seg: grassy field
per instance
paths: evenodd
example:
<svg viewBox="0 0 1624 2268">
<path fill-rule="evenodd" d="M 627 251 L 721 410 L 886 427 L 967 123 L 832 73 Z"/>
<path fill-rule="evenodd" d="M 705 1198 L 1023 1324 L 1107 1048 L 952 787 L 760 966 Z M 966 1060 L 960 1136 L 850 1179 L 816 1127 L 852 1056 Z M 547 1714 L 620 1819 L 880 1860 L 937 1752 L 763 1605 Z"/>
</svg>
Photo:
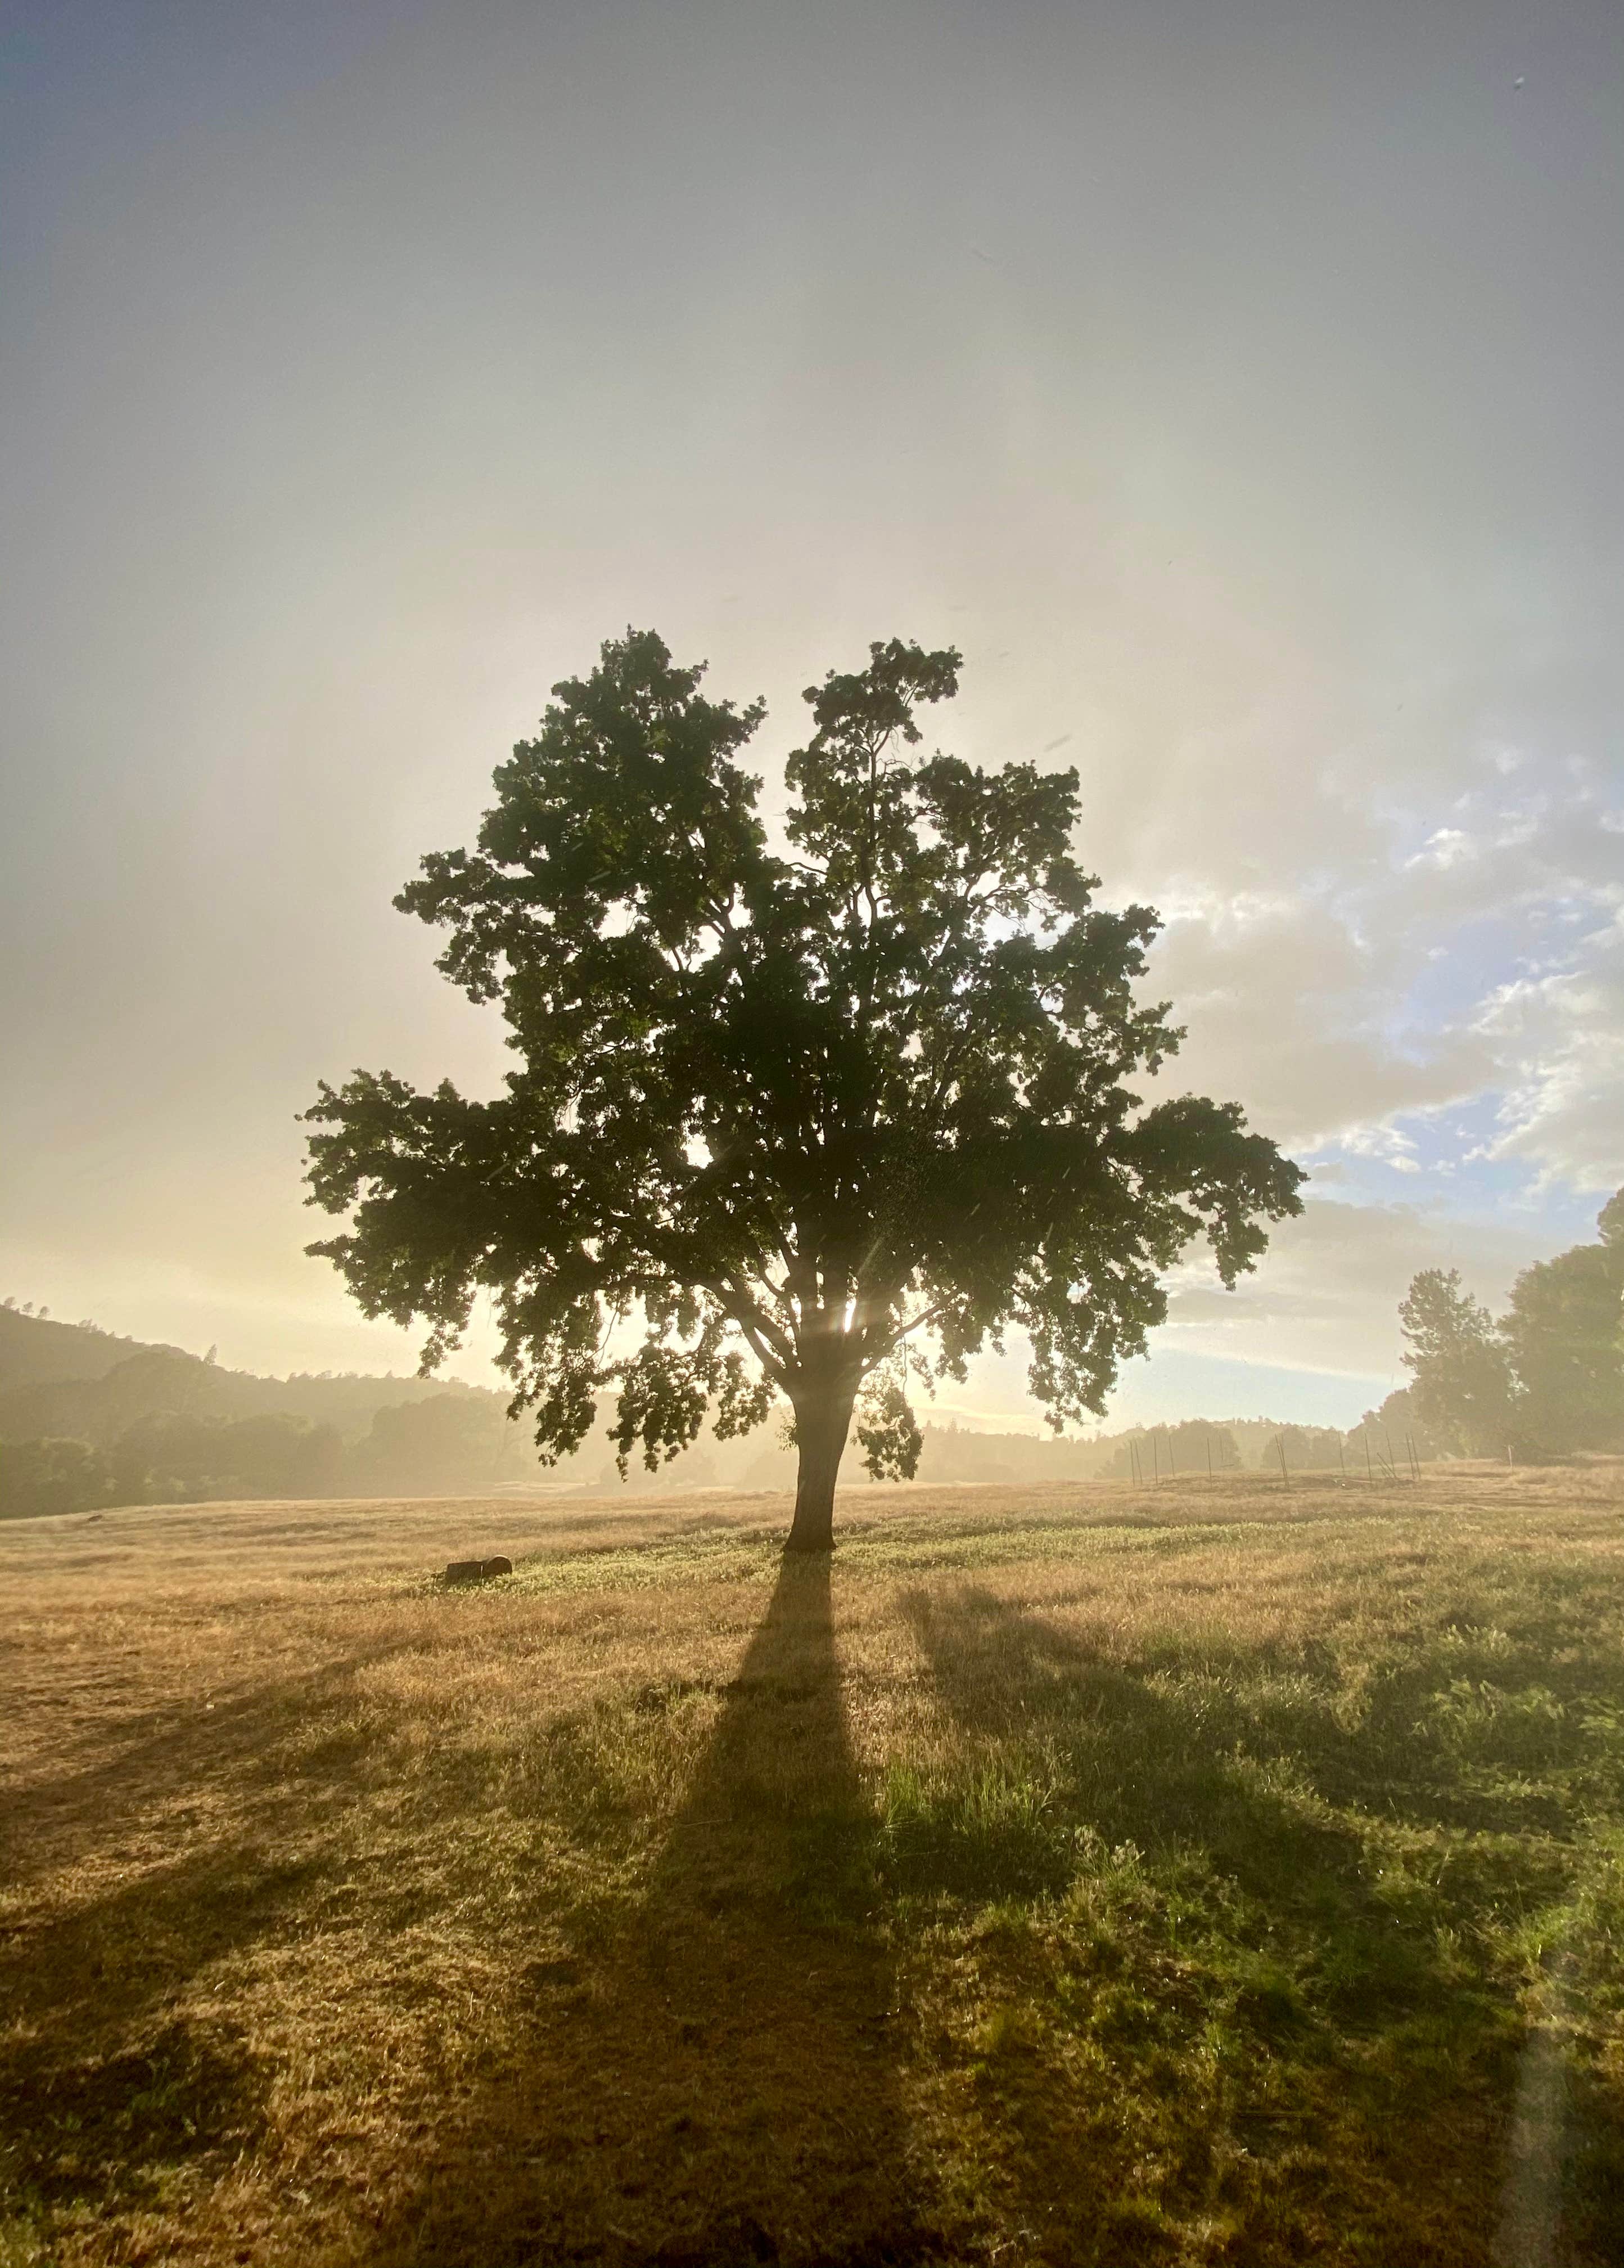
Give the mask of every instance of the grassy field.
<svg viewBox="0 0 1624 2268">
<path fill-rule="evenodd" d="M 15 1524 L 0 1531 L 5 1600 L 4 1880 L 0 1904 L 0 2264 L 301 2263 L 318 2268 L 499 2268 L 517 2263 L 1119 2263 L 1604 2264 L 1624 2250 L 1624 1467 L 1554 1472 L 1458 1469 L 1389 1491 L 1188 1480 L 1157 1489 L 850 1491 L 834 1566 L 783 1561 L 783 1499 L 689 1497 L 614 1511 L 586 1501 L 209 1506 Z M 479 1591 L 445 1593 L 433 1577 L 449 1557 L 499 1550 L 518 1572 Z"/>
</svg>

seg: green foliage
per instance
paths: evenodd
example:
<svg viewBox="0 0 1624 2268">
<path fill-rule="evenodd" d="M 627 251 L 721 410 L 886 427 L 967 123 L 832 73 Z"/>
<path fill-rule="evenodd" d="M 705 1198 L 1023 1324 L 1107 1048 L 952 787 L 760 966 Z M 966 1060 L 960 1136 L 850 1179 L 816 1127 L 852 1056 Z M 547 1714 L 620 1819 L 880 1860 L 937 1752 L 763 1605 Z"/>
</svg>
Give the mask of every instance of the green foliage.
<svg viewBox="0 0 1624 2268">
<path fill-rule="evenodd" d="M 581 1442 L 606 1387 L 618 1389 L 617 1450 L 653 1466 L 694 1439 L 709 1407 L 720 1436 L 755 1425 L 782 1395 L 829 1487 L 860 1384 L 921 1334 L 946 1376 L 1012 1325 L 1032 1341 L 1031 1385 L 1057 1425 L 1100 1410 L 1122 1359 L 1140 1353 L 1166 1309 L 1157 1277 L 1203 1232 L 1227 1283 L 1256 1261 L 1267 1221 L 1299 1210 L 1297 1171 L 1230 1105 L 1186 1095 L 1145 1109 L 1129 1083 L 1177 1050 L 1165 1006 L 1134 999 L 1157 919 L 1146 907 L 1106 911 L 1071 853 L 1077 779 L 1018 762 L 990 773 L 941 754 L 918 760 L 916 710 L 955 693 L 959 656 L 893 642 L 872 646 L 868 668 L 807 689 L 814 732 L 788 762 L 788 857 L 773 849 L 756 809 L 759 784 L 735 762 L 764 712 L 709 700 L 653 633 L 628 632 L 588 678 L 559 683 L 539 733 L 503 766 L 475 849 L 433 855 L 396 902 L 448 934 L 438 966 L 476 1002 L 499 1002 L 519 1065 L 490 1102 L 362 1071 L 309 1112 L 311 1200 L 350 1225 L 311 1249 L 334 1259 L 367 1314 L 428 1321 L 425 1369 L 458 1343 L 479 1292 L 489 1292 L 503 1329 L 503 1361 L 549 1456 Z M 899 1384 L 864 1411 L 871 1470 L 908 1470 L 918 1439 Z"/>
<path fill-rule="evenodd" d="M 1614 1241 L 1574 1248 L 1524 1272 L 1517 1280 L 1501 1330 L 1519 1386 L 1521 1429 L 1531 1446 L 1562 1450 L 1602 1448 L 1624 1442 L 1624 1243 Z"/>
<path fill-rule="evenodd" d="M 1512 1384 L 1509 1363 L 1488 1311 L 1462 1290 L 1459 1271 L 1431 1270 L 1416 1275 L 1399 1311 L 1407 1345 L 1402 1359 L 1414 1376 L 1413 1394 L 1417 1415 L 1430 1432 L 1464 1454 L 1494 1454 L 1506 1445 L 1512 1425 Z"/>
<path fill-rule="evenodd" d="M 1599 1238 L 1604 1246 L 1615 1252 L 1624 1251 L 1624 1188 L 1620 1188 L 1606 1203 L 1598 1215 L 1597 1223 Z"/>
<path fill-rule="evenodd" d="M 1400 1313 L 1410 1348 L 1403 1359 L 1415 1374 L 1414 1410 L 1422 1427 L 1468 1454 L 1494 1454 L 1514 1440 L 1531 1456 L 1624 1446 L 1624 1189 L 1606 1204 L 1598 1219 L 1599 1242 L 1578 1247 L 1524 1271 L 1514 1285 L 1508 1314 L 1497 1323 L 1461 1290 L 1458 1272 L 1425 1271 L 1414 1279 Z"/>
<path fill-rule="evenodd" d="M 884 1375 L 869 1381 L 859 1410 L 856 1431 L 867 1470 L 876 1479 L 912 1479 L 916 1474 L 923 1439 L 901 1380 L 894 1375 Z"/>
<path fill-rule="evenodd" d="M 1449 1445 L 1440 1440 L 1421 1418 L 1413 1389 L 1401 1388 L 1385 1396 L 1378 1409 L 1363 1412 L 1359 1425 L 1350 1430 L 1345 1438 L 1346 1454 L 1363 1464 L 1367 1444 L 1373 1458 L 1403 1459 L 1407 1441 L 1413 1444 L 1417 1456 L 1426 1462 L 1444 1454 Z"/>
<path fill-rule="evenodd" d="M 349 1486 L 372 1493 L 411 1493 L 468 1487 L 493 1481 L 503 1466 L 507 1425 L 497 1406 L 467 1397 L 444 1395 L 377 1410 L 368 1436 L 344 1458 L 344 1475 Z"/>
<path fill-rule="evenodd" d="M 107 1460 L 91 1444 L 78 1440 L 46 1438 L 0 1443 L 0 1518 L 33 1516 L 78 1512 L 114 1501 L 115 1477 Z"/>
<path fill-rule="evenodd" d="M 184 1412 L 159 1411 L 144 1416 L 123 1432 L 109 1454 L 120 1501 L 198 1501 L 224 1498 L 267 1496 L 305 1497 L 332 1493 L 341 1484 L 342 1443 L 335 1431 L 285 1413 L 271 1413 L 223 1422 Z"/>
</svg>

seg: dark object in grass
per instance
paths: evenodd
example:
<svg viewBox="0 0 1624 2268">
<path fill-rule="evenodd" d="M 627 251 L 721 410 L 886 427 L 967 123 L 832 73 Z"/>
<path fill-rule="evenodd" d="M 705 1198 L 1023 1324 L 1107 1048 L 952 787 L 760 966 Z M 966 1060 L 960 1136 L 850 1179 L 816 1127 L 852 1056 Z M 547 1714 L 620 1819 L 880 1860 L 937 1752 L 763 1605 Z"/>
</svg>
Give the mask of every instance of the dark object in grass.
<svg viewBox="0 0 1624 2268">
<path fill-rule="evenodd" d="M 511 1559 L 503 1556 L 496 1556 L 485 1560 L 472 1559 L 450 1563 L 445 1569 L 444 1580 L 447 1585 L 468 1583 L 513 1573 L 513 1565 Z"/>
</svg>

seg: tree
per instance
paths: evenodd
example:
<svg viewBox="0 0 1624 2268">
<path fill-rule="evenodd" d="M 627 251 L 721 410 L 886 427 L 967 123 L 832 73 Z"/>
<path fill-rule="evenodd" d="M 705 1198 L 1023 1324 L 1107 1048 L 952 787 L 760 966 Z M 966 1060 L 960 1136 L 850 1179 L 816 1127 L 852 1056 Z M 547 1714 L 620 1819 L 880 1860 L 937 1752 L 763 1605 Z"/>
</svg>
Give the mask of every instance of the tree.
<svg viewBox="0 0 1624 2268">
<path fill-rule="evenodd" d="M 34 1516 L 73 1513 L 116 1501 L 115 1477 L 105 1456 L 92 1444 L 75 1439 L 42 1438 L 0 1443 L 0 1518 Z"/>
<path fill-rule="evenodd" d="M 1600 1242 L 1624 1264 L 1624 1187 L 1620 1187 L 1604 1204 L 1598 1217 L 1597 1224 Z"/>
<path fill-rule="evenodd" d="M 497 1402 L 446 1394 L 376 1410 L 368 1436 L 351 1451 L 348 1462 L 350 1485 L 371 1491 L 415 1495 L 493 1484 L 502 1467 L 508 1424 Z"/>
<path fill-rule="evenodd" d="M 1181 1033 L 1132 992 L 1158 921 L 1146 907 L 1106 911 L 1070 851 L 1077 778 L 1018 762 L 988 772 L 941 754 L 919 761 L 915 710 L 955 694 L 960 656 L 896 642 L 871 646 L 868 667 L 808 689 L 813 732 L 785 766 L 790 804 L 778 850 L 756 811 L 760 783 L 735 762 L 765 711 L 709 700 L 653 633 L 628 632 L 588 678 L 559 683 L 539 733 L 501 767 L 476 849 L 432 855 L 395 903 L 448 933 L 438 967 L 477 1003 L 500 1002 L 520 1064 L 490 1101 L 361 1071 L 309 1112 L 311 1200 L 351 1224 L 320 1244 L 368 1314 L 429 1322 L 425 1370 L 459 1343 L 477 1292 L 490 1292 L 503 1330 L 502 1360 L 549 1457 L 575 1447 L 611 1384 L 621 1467 L 637 1444 L 650 1469 L 693 1440 L 707 1414 L 725 1440 L 789 1401 L 799 1466 L 791 1547 L 828 1549 L 835 1480 L 853 1415 L 871 1474 L 910 1476 L 921 1441 L 905 1388 L 910 1368 L 962 1378 L 966 1358 L 1013 1326 L 1032 1343 L 1031 1386 L 1056 1426 L 1100 1410 L 1116 1372 L 1166 1310 L 1157 1276 L 1203 1231 L 1227 1284 L 1265 1248 L 1264 1222 L 1299 1210 L 1299 1172 L 1231 1105 L 1186 1095 L 1144 1109 L 1127 1082 L 1174 1054 Z"/>
<path fill-rule="evenodd" d="M 1622 1190 L 1607 1204 L 1598 1219 L 1599 1243 L 1579 1246 L 1525 1270 L 1517 1278 L 1500 1329 L 1521 1389 L 1520 1418 L 1531 1444 L 1557 1451 L 1611 1447 L 1624 1437 L 1624 1201 Z"/>
<path fill-rule="evenodd" d="M 299 1498 L 328 1493 L 337 1485 L 343 1444 L 336 1428 L 285 1411 L 268 1411 L 236 1418 L 219 1426 L 216 1469 L 224 1491 L 256 1496 Z"/>
<path fill-rule="evenodd" d="M 1393 1445 L 1411 1444 L 1422 1462 L 1435 1460 L 1444 1453 L 1444 1446 L 1418 1415 L 1414 1390 L 1406 1387 L 1387 1394 L 1378 1410 L 1364 1411 L 1358 1426 L 1350 1430 L 1345 1438 L 1347 1449 L 1356 1456 L 1364 1455 L 1366 1433 L 1370 1437 L 1369 1445 L 1374 1453 L 1386 1457 Z"/>
<path fill-rule="evenodd" d="M 1231 1472 L 1240 1469 L 1242 1461 L 1231 1431 L 1209 1420 L 1190 1419 L 1170 1427 L 1160 1424 L 1130 1437 L 1137 1453 L 1137 1467 L 1145 1476 Z M 1114 1452 L 1108 1469 L 1114 1477 L 1131 1477 L 1135 1470 L 1135 1456 L 1128 1439 Z"/>
<path fill-rule="evenodd" d="M 1430 1270 L 1416 1274 L 1400 1308 L 1401 1327 L 1409 1344 L 1401 1359 L 1413 1374 L 1415 1414 L 1429 1433 L 1468 1455 L 1488 1454 L 1506 1446 L 1512 1425 L 1513 1391 L 1510 1366 L 1489 1312 L 1462 1290 L 1459 1271 Z"/>
<path fill-rule="evenodd" d="M 143 1413 L 121 1432 L 109 1451 L 121 1498 L 128 1502 L 202 1501 L 221 1492 L 217 1484 L 219 1428 L 206 1418 L 189 1411 L 159 1409 Z"/>
<path fill-rule="evenodd" d="M 1341 1470 L 1345 1454 L 1342 1434 L 1336 1429 L 1287 1424 L 1280 1428 L 1265 1444 L 1260 1465 L 1264 1471 L 1275 1473 L 1310 1470 Z"/>
<path fill-rule="evenodd" d="M 159 1410 L 145 1413 L 119 1436 L 109 1454 L 120 1492 L 125 1501 L 193 1501 L 268 1496 L 303 1497 L 328 1492 L 337 1483 L 342 1445 L 336 1429 L 286 1411 L 266 1412 L 228 1421 L 187 1412 Z"/>
</svg>

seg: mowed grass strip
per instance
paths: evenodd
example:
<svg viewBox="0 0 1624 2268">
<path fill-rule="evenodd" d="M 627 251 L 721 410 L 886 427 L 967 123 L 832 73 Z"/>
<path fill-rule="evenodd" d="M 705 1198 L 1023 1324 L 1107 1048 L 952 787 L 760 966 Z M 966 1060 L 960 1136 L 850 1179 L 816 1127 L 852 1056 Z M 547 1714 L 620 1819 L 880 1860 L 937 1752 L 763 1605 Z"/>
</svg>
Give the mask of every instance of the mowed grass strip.
<svg viewBox="0 0 1624 2268">
<path fill-rule="evenodd" d="M 0 1902 L 0 2262 L 416 2264 L 832 2262 L 1613 2262 L 1624 2230 L 1624 1473 L 1601 1465 L 1543 1474 L 1461 1469 L 1388 1491 L 1188 1481 L 1157 1490 L 851 1491 L 834 1565 L 781 1560 L 782 1507 L 756 1498 L 592 1504 L 197 1507 L 0 1529 L 8 1595 L 4 1885 Z M 503 1549 L 516 1574 L 461 1593 L 431 1580 L 445 1558 Z"/>
</svg>

